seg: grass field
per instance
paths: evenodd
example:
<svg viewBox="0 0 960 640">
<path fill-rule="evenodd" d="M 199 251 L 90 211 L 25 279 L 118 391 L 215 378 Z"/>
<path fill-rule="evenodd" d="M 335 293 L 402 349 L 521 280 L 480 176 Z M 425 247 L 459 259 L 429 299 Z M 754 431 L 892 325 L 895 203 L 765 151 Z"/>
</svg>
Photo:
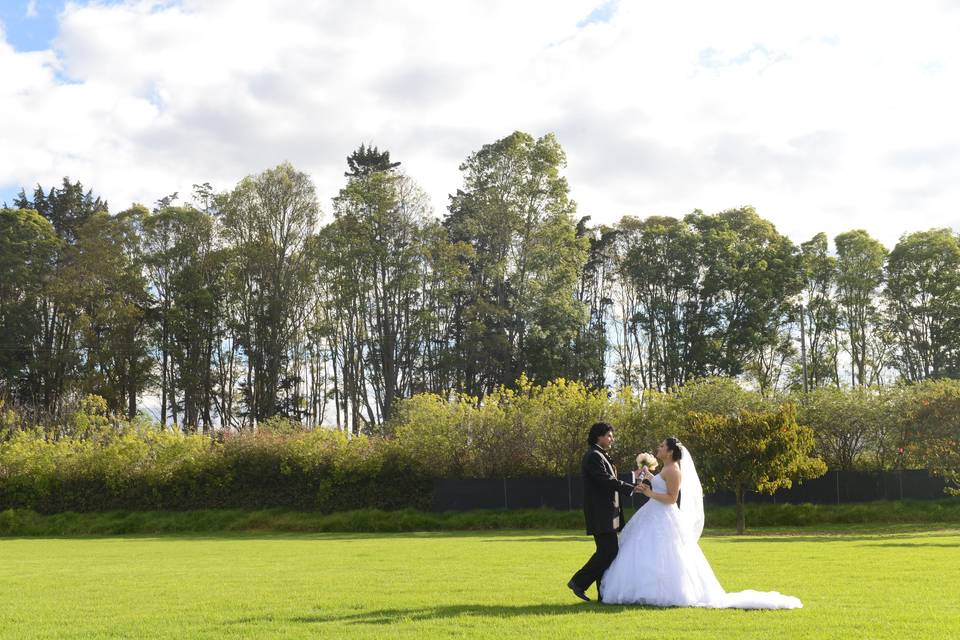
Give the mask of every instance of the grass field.
<svg viewBox="0 0 960 640">
<path fill-rule="evenodd" d="M 419 638 L 423 637 L 520 638 L 704 638 L 776 640 L 838 638 L 960 638 L 960 527 L 922 530 L 888 529 L 755 534 L 741 537 L 708 532 L 701 544 L 726 590 L 776 590 L 802 598 L 804 609 L 791 611 L 750 611 L 642 608 L 581 603 L 563 585 L 593 549 L 591 540 L 569 531 L 464 532 L 376 534 L 243 534 L 0 539 L 0 638 Z"/>
</svg>

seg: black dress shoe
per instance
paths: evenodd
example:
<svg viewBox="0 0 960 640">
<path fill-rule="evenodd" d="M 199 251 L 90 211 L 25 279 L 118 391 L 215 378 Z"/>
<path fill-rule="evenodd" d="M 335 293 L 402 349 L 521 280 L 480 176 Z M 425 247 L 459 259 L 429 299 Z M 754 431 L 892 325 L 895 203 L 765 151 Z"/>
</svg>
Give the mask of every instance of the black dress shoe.
<svg viewBox="0 0 960 640">
<path fill-rule="evenodd" d="M 584 590 L 574 583 L 572 579 L 566 584 L 573 592 L 577 597 L 585 601 L 590 601 L 590 599 L 584 592 Z"/>
</svg>

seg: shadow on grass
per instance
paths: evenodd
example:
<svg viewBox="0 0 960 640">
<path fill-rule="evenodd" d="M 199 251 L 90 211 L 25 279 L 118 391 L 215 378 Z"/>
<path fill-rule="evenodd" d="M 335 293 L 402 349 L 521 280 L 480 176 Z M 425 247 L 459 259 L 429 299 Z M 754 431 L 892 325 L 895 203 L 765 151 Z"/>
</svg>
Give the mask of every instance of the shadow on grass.
<svg viewBox="0 0 960 640">
<path fill-rule="evenodd" d="M 400 622 L 412 622 L 442 620 L 466 616 L 494 618 L 518 618 L 536 616 L 615 614 L 630 610 L 664 611 L 670 608 L 636 605 L 605 605 L 601 603 L 574 603 L 566 605 L 553 604 L 509 605 L 478 605 L 474 604 L 452 605 L 403 609 L 383 609 L 352 613 L 324 615 L 320 614 L 288 618 L 289 622 L 310 624 L 323 623 L 343 623 L 355 625 L 388 625 Z M 270 615 L 248 617 L 226 621 L 231 625 L 278 621 L 277 617 Z"/>
<path fill-rule="evenodd" d="M 382 625 L 391 624 L 403 621 L 429 621 L 468 616 L 498 618 L 513 618 L 552 615 L 614 614 L 633 609 L 657 610 L 657 607 L 641 606 L 606 605 L 594 602 L 592 603 L 574 603 L 567 605 L 552 604 L 510 605 L 477 605 L 471 604 L 413 608 L 409 609 L 386 609 L 340 615 L 318 615 L 295 617 L 293 621 L 305 623 L 342 622 L 351 624 Z"/>
</svg>

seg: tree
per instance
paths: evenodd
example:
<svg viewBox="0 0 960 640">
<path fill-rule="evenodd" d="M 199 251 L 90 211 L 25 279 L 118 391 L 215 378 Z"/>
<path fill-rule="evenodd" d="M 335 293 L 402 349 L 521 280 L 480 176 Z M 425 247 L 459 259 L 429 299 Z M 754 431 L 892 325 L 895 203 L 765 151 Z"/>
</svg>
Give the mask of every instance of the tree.
<svg viewBox="0 0 960 640">
<path fill-rule="evenodd" d="M 799 410 L 799 421 L 812 428 L 816 436 L 816 452 L 831 469 L 849 471 L 857 467 L 877 432 L 877 423 L 884 419 L 879 389 L 858 387 L 846 389 L 830 386 L 826 386 L 813 390 L 805 396 Z"/>
<path fill-rule="evenodd" d="M 826 472 L 826 466 L 821 459 L 810 456 L 815 445 L 813 429 L 797 424 L 795 407 L 789 403 L 774 411 L 755 412 L 745 411 L 734 414 L 695 413 L 691 415 L 691 425 L 686 439 L 688 448 L 697 453 L 698 471 L 705 490 L 727 489 L 733 491 L 736 497 L 737 533 L 742 534 L 745 528 L 744 495 L 748 491 L 771 493 L 782 487 L 789 488 L 795 480 L 818 477 Z"/>
<path fill-rule="evenodd" d="M 741 373 L 744 365 L 765 349 L 780 342 L 779 330 L 790 320 L 791 300 L 800 292 L 799 258 L 796 248 L 788 238 L 778 233 L 772 223 L 760 217 L 752 207 L 741 207 L 710 216 L 695 212 L 685 219 L 699 234 L 701 264 L 706 268 L 701 291 L 713 323 L 701 329 L 708 335 L 706 347 L 706 373 L 737 376 Z"/>
<path fill-rule="evenodd" d="M 879 295 L 884 279 L 883 265 L 888 251 L 864 230 L 855 230 L 838 235 L 834 240 L 837 253 L 837 299 L 841 324 L 846 333 L 848 347 L 851 360 L 851 381 L 853 385 L 865 386 L 880 383 L 880 372 L 887 363 L 885 349 L 871 348 L 885 345 L 882 336 L 876 335 L 880 322 Z M 875 338 L 880 338 L 880 343 L 875 342 Z"/>
<path fill-rule="evenodd" d="M 375 420 L 366 391 L 365 370 L 363 366 L 364 348 L 367 339 L 365 334 L 366 298 L 362 282 L 358 276 L 362 271 L 363 260 L 361 236 L 357 219 L 351 216 L 342 216 L 320 230 L 316 244 L 316 253 L 319 269 L 318 298 L 314 313 L 315 326 L 319 327 L 321 334 L 330 344 L 336 426 L 358 434 L 362 426 Z M 364 409 L 368 410 L 366 418 L 361 416 Z"/>
<path fill-rule="evenodd" d="M 954 377 L 960 374 L 960 240 L 951 230 L 943 228 L 913 233 L 903 236 L 888 257 L 886 269 L 887 285 L 885 292 L 890 318 L 897 344 L 897 363 L 904 378 L 912 382 L 943 377 Z"/>
<path fill-rule="evenodd" d="M 348 183 L 334 200 L 335 216 L 343 233 L 339 234 L 340 246 L 333 259 L 342 252 L 350 255 L 357 268 L 350 274 L 357 281 L 350 291 L 364 300 L 352 300 L 347 303 L 357 308 L 367 340 L 361 346 L 360 356 L 367 371 L 366 379 L 374 396 L 375 414 L 371 421 L 379 423 L 390 418 L 396 398 L 411 390 L 415 378 L 414 366 L 421 343 L 421 330 L 417 310 L 421 305 L 420 278 L 424 256 L 424 232 L 429 222 L 430 208 L 426 194 L 408 177 L 394 170 L 398 163 L 389 163 L 389 152 L 378 153 L 361 147 L 348 158 L 350 169 Z M 359 392 L 367 393 L 359 384 L 351 384 Z"/>
<path fill-rule="evenodd" d="M 157 300 L 153 315 L 158 317 L 156 338 L 161 358 L 161 422 L 165 422 L 168 397 L 175 417 L 182 410 L 184 428 L 194 430 L 202 423 L 205 432 L 212 427 L 211 407 L 215 401 L 212 376 L 213 356 L 223 324 L 223 284 L 218 274 L 222 273 L 223 252 L 214 249 L 214 217 L 191 206 L 166 206 L 147 216 L 144 225 L 145 262 Z M 182 394 L 182 403 L 177 402 L 177 390 Z"/>
<path fill-rule="evenodd" d="M 837 337 L 839 326 L 838 308 L 835 298 L 835 290 L 837 279 L 837 259 L 829 254 L 827 234 L 818 233 L 810 240 L 801 244 L 801 259 L 803 283 L 802 297 L 806 300 L 801 310 L 804 331 L 802 336 L 803 346 L 807 361 L 800 365 L 806 369 L 800 375 L 807 375 L 806 388 L 817 388 L 829 383 L 840 386 Z M 803 388 L 802 379 L 798 387 Z"/>
<path fill-rule="evenodd" d="M 614 303 L 612 290 L 616 280 L 616 243 L 619 232 L 616 228 L 604 226 L 594 229 L 588 227 L 589 216 L 584 216 L 577 225 L 577 236 L 589 238 L 588 256 L 578 284 L 577 299 L 588 311 L 588 322 L 580 327 L 573 348 L 574 368 L 573 373 L 577 379 L 584 380 L 594 387 L 606 387 L 607 369 L 607 356 L 610 346 L 611 311 Z"/>
<path fill-rule="evenodd" d="M 254 176 L 246 177 L 216 205 L 222 211 L 221 224 L 230 252 L 228 259 L 233 275 L 232 286 L 229 293 L 240 315 L 233 320 L 239 344 L 247 357 L 247 375 L 244 383 L 247 406 L 254 421 L 269 417 L 283 411 L 278 399 L 281 386 L 286 380 L 289 352 L 306 314 L 313 273 L 313 259 L 308 249 L 317 222 L 319 207 L 314 187 L 309 177 L 287 162 Z"/>
<path fill-rule="evenodd" d="M 80 227 L 96 212 L 108 212 L 108 203 L 99 197 L 94 197 L 92 189 L 85 192 L 83 186 L 79 181 L 71 183 L 68 177 L 63 177 L 60 188 L 53 187 L 46 193 L 38 183 L 34 191 L 33 200 L 28 199 L 23 189 L 14 202 L 14 206 L 24 209 L 33 209 L 37 211 L 51 222 L 58 235 L 67 244 L 72 244 L 76 241 Z"/>
<path fill-rule="evenodd" d="M 37 310 L 40 332 L 35 337 L 27 373 L 25 390 L 34 405 L 40 407 L 53 419 L 59 419 L 72 386 L 80 380 L 83 361 L 77 342 L 78 324 L 82 302 L 72 284 L 63 276 L 82 255 L 77 245 L 81 227 L 95 214 L 108 212 L 107 203 L 84 189 L 80 182 L 72 183 L 65 177 L 60 188 L 53 187 L 47 192 L 38 184 L 31 201 L 22 189 L 14 204 L 22 209 L 34 209 L 51 223 L 59 239 L 57 250 L 52 257 L 53 270 Z"/>
<path fill-rule="evenodd" d="M 382 152 L 375 146 L 369 147 L 362 144 L 347 158 L 348 170 L 343 176 L 350 178 L 360 178 L 374 172 L 389 173 L 398 167 L 402 163 L 390 161 L 390 153 L 386 150 Z"/>
<path fill-rule="evenodd" d="M 621 270 L 632 286 L 624 292 L 630 308 L 624 312 L 644 385 L 663 390 L 703 375 L 739 375 L 749 368 L 765 391 L 775 387 L 785 354 L 783 329 L 788 325 L 791 309 L 788 300 L 799 292 L 798 257 L 793 244 L 748 206 L 711 215 L 696 211 L 683 219 L 655 216 L 641 221 L 626 217 L 619 226 L 626 245 Z"/>
<path fill-rule="evenodd" d="M 641 221 L 629 218 L 620 221 L 622 232 L 631 238 L 623 263 L 624 276 L 632 282 L 636 303 L 630 313 L 633 342 L 640 358 L 641 377 L 647 387 L 663 390 L 683 384 L 688 378 L 706 374 L 710 320 L 709 302 L 703 295 L 699 235 L 687 222 L 664 216 L 652 216 Z"/>
<path fill-rule="evenodd" d="M 935 474 L 947 482 L 946 492 L 955 495 L 960 495 L 960 382 L 953 380 L 924 381 L 911 388 L 911 401 L 904 416 L 905 436 L 901 447 L 906 449 L 907 458 L 915 460 Z"/>
<path fill-rule="evenodd" d="M 431 221 L 422 231 L 423 260 L 421 261 L 420 284 L 422 303 L 417 312 L 422 329 L 417 390 L 441 394 L 458 387 L 458 381 L 462 380 L 462 362 L 458 359 L 457 338 L 458 301 L 463 299 L 469 280 L 468 266 L 474 253 L 472 246 L 466 242 L 451 242 L 446 230 L 439 221 Z"/>
<path fill-rule="evenodd" d="M 62 298 L 69 300 L 78 311 L 76 324 L 77 344 L 82 355 L 79 390 L 85 395 L 96 395 L 105 399 L 112 413 L 125 412 L 131 418 L 137 414 L 137 397 L 146 387 L 150 378 L 150 364 L 147 340 L 146 310 L 148 305 L 139 238 L 141 222 L 147 211 L 141 207 L 134 207 L 115 216 L 100 210 L 87 218 L 76 231 L 75 255 L 62 269 L 59 283 Z"/>
<path fill-rule="evenodd" d="M 43 333 L 42 313 L 44 296 L 54 270 L 53 260 L 59 250 L 60 242 L 51 223 L 33 209 L 0 209 L 0 396 L 9 391 L 20 402 L 31 401 L 31 390 L 37 386 L 29 381 L 32 360 L 46 356 L 35 351 L 35 345 Z"/>
<path fill-rule="evenodd" d="M 449 214 L 444 221 L 452 243 L 468 243 L 474 248 L 468 258 L 469 282 L 458 298 L 454 333 L 463 373 L 460 386 L 473 395 L 482 395 L 500 384 L 511 384 L 524 372 L 541 381 L 563 376 L 573 367 L 569 352 L 587 318 L 584 306 L 576 297 L 577 283 L 587 255 L 589 239 L 578 235 L 573 218 L 576 204 L 568 198 L 569 186 L 559 171 L 565 164 L 564 152 L 552 133 L 536 139 L 526 133 L 516 132 L 471 154 L 460 167 L 465 184 L 451 198 Z"/>
</svg>

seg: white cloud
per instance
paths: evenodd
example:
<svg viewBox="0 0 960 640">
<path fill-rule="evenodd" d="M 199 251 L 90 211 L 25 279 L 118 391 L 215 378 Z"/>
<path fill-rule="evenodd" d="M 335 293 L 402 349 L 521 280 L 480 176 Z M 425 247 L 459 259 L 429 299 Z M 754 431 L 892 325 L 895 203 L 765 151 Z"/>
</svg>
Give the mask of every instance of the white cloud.
<svg viewBox="0 0 960 640">
<path fill-rule="evenodd" d="M 30 18 L 36 17 L 38 14 L 37 4 L 37 0 L 29 0 L 27 3 L 25 13 L 25 17 Z"/>
<path fill-rule="evenodd" d="M 956 122 L 960 101 L 952 88 L 960 85 L 959 10 L 944 2 L 675 2 L 440 2 L 345 1 L 316 3 L 185 0 L 181 3 L 151 1 L 66 6 L 53 52 L 19 53 L 0 42 L 0 184 L 51 184 L 67 173 L 107 196 L 114 210 L 205 181 L 226 189 L 241 177 L 288 159 L 315 177 L 325 208 L 343 181 L 344 157 L 362 141 L 385 146 L 430 193 L 439 213 L 461 181 L 457 167 L 468 153 L 518 128 L 537 135 L 554 130 L 568 153 L 568 176 L 581 213 L 608 223 L 627 213 L 681 215 L 697 207 L 709 211 L 750 203 L 799 243 L 821 230 L 831 234 L 863 226 L 891 246 L 903 231 L 947 225 L 960 229 L 960 129 Z"/>
</svg>

